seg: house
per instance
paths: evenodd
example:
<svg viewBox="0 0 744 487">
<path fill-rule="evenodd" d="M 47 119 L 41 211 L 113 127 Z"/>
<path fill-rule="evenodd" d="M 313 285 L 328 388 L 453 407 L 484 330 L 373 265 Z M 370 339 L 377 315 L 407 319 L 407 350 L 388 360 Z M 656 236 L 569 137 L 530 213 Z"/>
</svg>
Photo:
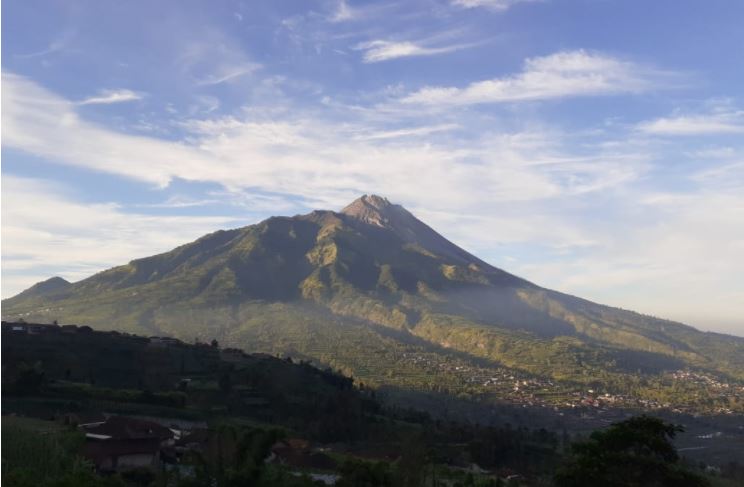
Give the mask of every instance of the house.
<svg viewBox="0 0 744 487">
<path fill-rule="evenodd" d="M 141 439 L 124 441 L 119 440 L 103 441 L 93 441 L 86 443 L 83 452 L 83 456 L 93 462 L 98 472 L 113 472 L 137 468 L 157 468 L 160 464 L 160 446 L 156 440 Z"/>
<path fill-rule="evenodd" d="M 168 347 L 183 344 L 180 340 L 170 337 L 163 337 L 153 336 L 149 338 L 149 342 L 151 346 L 162 347 Z"/>
<path fill-rule="evenodd" d="M 227 361 L 234 360 L 242 360 L 248 356 L 241 350 L 236 348 L 225 348 L 221 350 L 222 354 L 222 359 Z"/>
<path fill-rule="evenodd" d="M 324 453 L 312 450 L 310 444 L 307 440 L 296 438 L 291 438 L 276 442 L 271 448 L 270 453 L 266 460 L 267 463 L 275 463 L 294 468 L 320 470 L 332 470 L 336 468 L 337 464 L 335 460 Z"/>
<path fill-rule="evenodd" d="M 86 442 L 83 453 L 85 457 L 92 461 L 99 471 L 110 472 L 125 470 L 132 468 L 145 467 L 155 468 L 159 466 L 165 450 L 169 450 L 174 444 L 174 433 L 168 428 L 157 423 L 123 416 L 110 416 L 105 422 L 81 425 L 80 429 L 85 432 Z"/>
<path fill-rule="evenodd" d="M 27 324 L 27 330 L 28 334 L 38 334 L 58 332 L 60 326 L 52 324 Z"/>
<path fill-rule="evenodd" d="M 50 324 L 27 323 L 23 321 L 15 322 L 7 322 L 3 321 L 2 323 L 3 331 L 8 331 L 15 333 L 23 334 L 23 333 L 35 335 L 45 333 L 52 333 L 59 332 L 60 328 L 56 323 Z"/>
<path fill-rule="evenodd" d="M 27 334 L 27 328 L 26 324 L 22 323 L 11 323 L 3 322 L 3 331 L 9 331 L 12 333 L 23 334 Z"/>
</svg>

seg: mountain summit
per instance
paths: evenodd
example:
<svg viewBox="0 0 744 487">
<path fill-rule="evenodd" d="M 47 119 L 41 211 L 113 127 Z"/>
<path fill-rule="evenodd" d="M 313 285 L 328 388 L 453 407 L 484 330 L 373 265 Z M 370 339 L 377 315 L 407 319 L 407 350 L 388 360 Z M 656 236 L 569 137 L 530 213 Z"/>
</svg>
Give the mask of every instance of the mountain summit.
<svg viewBox="0 0 744 487">
<path fill-rule="evenodd" d="M 391 203 L 387 198 L 375 195 L 364 195 L 345 207 L 341 213 L 365 223 L 388 229 L 394 232 L 406 243 L 417 245 L 438 255 L 452 259 L 461 264 L 467 265 L 471 264 L 485 268 L 494 268 L 478 258 L 458 247 L 443 237 L 400 205 Z"/>
<path fill-rule="evenodd" d="M 446 239 L 401 206 L 375 195 L 364 195 L 339 212 L 319 211 L 293 217 L 273 217 L 252 226 L 212 233 L 166 253 L 135 260 L 74 283 L 55 279 L 2 302 L 3 317 L 80 323 L 100 328 L 210 340 L 251 350 L 293 354 L 341 368 L 370 383 L 402 384 L 408 380 L 403 370 L 422 378 L 422 362 L 406 363 L 412 348 L 453 360 L 476 360 L 573 383 L 622 377 L 628 372 L 656 373 L 690 367 L 744 380 L 744 339 L 702 332 L 684 325 L 605 306 L 543 288 L 486 263 Z"/>
<path fill-rule="evenodd" d="M 392 219 L 403 214 L 414 217 L 401 206 L 390 203 L 388 199 L 377 195 L 364 195 L 354 201 L 343 209 L 341 213 L 358 219 L 361 221 L 383 227 Z"/>
</svg>

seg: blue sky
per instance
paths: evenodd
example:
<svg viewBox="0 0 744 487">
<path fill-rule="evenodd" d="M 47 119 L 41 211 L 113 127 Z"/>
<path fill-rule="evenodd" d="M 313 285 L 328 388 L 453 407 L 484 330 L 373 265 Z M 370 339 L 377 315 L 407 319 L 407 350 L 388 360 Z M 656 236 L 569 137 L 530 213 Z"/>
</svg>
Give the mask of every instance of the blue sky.
<svg viewBox="0 0 744 487">
<path fill-rule="evenodd" d="M 488 261 L 542 285 L 605 303 L 686 322 L 703 329 L 744 334 L 744 3 L 727 0 L 428 0 L 399 2 L 313 1 L 4 1 L 2 15 L 2 296 L 7 297 L 54 274 L 74 281 L 114 265 L 172 248 L 213 230 L 255 223 L 270 215 L 303 213 L 316 208 L 339 209 L 363 193 L 378 193 L 402 204 L 450 239 Z"/>
</svg>

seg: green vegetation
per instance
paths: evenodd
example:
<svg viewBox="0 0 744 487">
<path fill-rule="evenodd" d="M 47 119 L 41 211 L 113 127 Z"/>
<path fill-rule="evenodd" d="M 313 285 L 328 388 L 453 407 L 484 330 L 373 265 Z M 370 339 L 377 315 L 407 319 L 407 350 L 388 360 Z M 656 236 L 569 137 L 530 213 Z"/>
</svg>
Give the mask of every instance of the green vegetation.
<svg viewBox="0 0 744 487">
<path fill-rule="evenodd" d="M 611 487 L 656 486 L 683 487 L 703 487 L 711 485 L 704 477 L 688 470 L 679 465 L 679 456 L 671 441 L 684 428 L 647 416 L 639 416 L 613 425 L 605 430 L 593 433 L 588 440 L 572 444 L 572 456 L 556 474 L 555 481 L 557 487 L 585 487 L 601 485 Z"/>
<path fill-rule="evenodd" d="M 560 464 L 563 478 L 577 478 L 586 462 L 619 462 L 633 449 L 649 453 L 656 474 L 665 465 L 671 474 L 685 474 L 669 441 L 677 430 L 656 419 L 640 418 L 611 427 L 570 448 L 570 435 L 542 428 L 459 421 L 380 403 L 377 398 L 384 392 L 328 369 L 319 369 L 306 362 L 223 349 L 216 341 L 191 345 L 175 341 L 149 340 L 125 334 L 82 330 L 70 334 L 53 327 L 35 334 L 13 333 L 4 327 L 2 343 L 3 375 L 3 482 L 11 486 L 173 486 L 317 486 L 311 475 L 333 476 L 340 486 L 430 487 L 445 486 L 549 485 Z M 162 418 L 170 423 L 180 418 L 208 425 L 208 432 L 200 448 L 188 451 L 176 464 L 185 468 L 135 469 L 100 478 L 80 456 L 83 437 L 74 427 L 80 417 L 100 411 Z M 277 452 L 275 445 L 289 440 L 310 445 L 291 448 L 289 457 L 301 458 L 297 464 L 265 461 Z M 714 479 L 721 484 L 739 478 L 741 467 L 733 461 Z"/>
<path fill-rule="evenodd" d="M 26 418 L 10 417 L 5 416 L 2 420 L 2 484 L 11 487 L 101 487 L 123 485 L 115 479 L 106 480 L 99 478 L 92 473 L 90 465 L 78 455 L 84 441 L 83 434 L 52 422 Z"/>
<path fill-rule="evenodd" d="M 307 476 L 314 470 L 299 470 L 277 464 L 265 464 L 271 445 L 282 438 L 298 437 L 332 447 L 319 455 L 352 485 L 370 469 L 389 478 L 393 486 L 428 485 L 434 478 L 459 477 L 449 464 L 481 461 L 486 468 L 509 466 L 543 477 L 556 461 L 556 437 L 544 431 L 488 427 L 432 420 L 428 415 L 404 409 L 383 407 L 375 398 L 375 391 L 331 370 L 320 370 L 307 363 L 263 355 L 248 355 L 234 349 L 220 349 L 218 343 L 191 345 L 171 341 L 162 343 L 122 334 L 89 331 L 66 334 L 54 327 L 38 334 L 12 333 L 5 327 L 3 335 L 3 412 L 56 420 L 52 422 L 4 416 L 3 441 L 21 448 L 3 448 L 4 482 L 15 485 L 81 485 L 99 486 L 106 482 L 133 485 L 214 485 L 218 486 L 249 485 L 314 485 Z M 207 422 L 210 434 L 203 449 L 191 452 L 185 460 L 192 473 L 133 471 L 106 480 L 91 474 L 91 466 L 78 457 L 83 436 L 66 424 L 74 425 L 78 418 L 101 410 L 149 417 L 180 418 Z M 33 461 L 43 462 L 43 467 L 35 468 Z"/>
</svg>

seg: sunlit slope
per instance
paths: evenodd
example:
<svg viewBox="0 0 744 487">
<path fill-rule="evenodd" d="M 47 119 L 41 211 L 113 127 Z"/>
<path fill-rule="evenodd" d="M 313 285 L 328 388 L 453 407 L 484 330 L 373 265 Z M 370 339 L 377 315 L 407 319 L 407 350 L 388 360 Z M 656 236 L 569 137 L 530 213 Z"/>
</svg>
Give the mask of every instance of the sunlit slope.
<svg viewBox="0 0 744 487">
<path fill-rule="evenodd" d="M 413 344 L 441 354 L 453 352 L 560 379 L 577 380 L 588 373 L 616 375 L 658 372 L 690 366 L 744 379 L 744 339 L 698 331 L 688 326 L 600 305 L 537 286 L 488 264 L 451 243 L 401 207 L 376 196 L 364 196 L 339 213 L 322 210 L 296 217 L 275 217 L 252 226 L 210 234 L 166 253 L 133 261 L 72 284 L 58 278 L 38 284 L 15 297 L 3 301 L 3 317 L 79 323 L 103 329 L 118 329 L 147 334 L 168 334 L 190 340 L 215 338 L 252 350 L 291 352 L 358 371 L 367 367 L 369 377 L 383 380 L 387 371 L 400 366 L 387 351 Z"/>
</svg>

